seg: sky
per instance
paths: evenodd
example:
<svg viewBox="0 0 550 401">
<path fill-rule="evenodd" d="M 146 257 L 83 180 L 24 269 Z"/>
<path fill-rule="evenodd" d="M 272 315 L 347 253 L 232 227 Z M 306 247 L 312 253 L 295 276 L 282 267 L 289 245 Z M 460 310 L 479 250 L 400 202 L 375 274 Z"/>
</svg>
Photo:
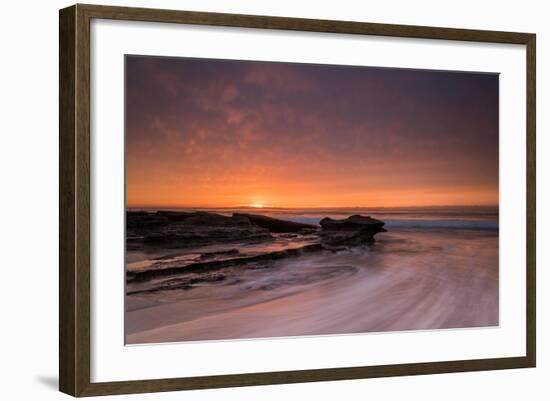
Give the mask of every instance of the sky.
<svg viewBox="0 0 550 401">
<path fill-rule="evenodd" d="M 488 74 L 308 64 L 136 56 L 126 56 L 126 195 L 128 207 L 227 207 L 250 206 L 311 208 L 320 207 L 370 207 L 488 205 L 498 205 L 498 74 Z"/>
</svg>

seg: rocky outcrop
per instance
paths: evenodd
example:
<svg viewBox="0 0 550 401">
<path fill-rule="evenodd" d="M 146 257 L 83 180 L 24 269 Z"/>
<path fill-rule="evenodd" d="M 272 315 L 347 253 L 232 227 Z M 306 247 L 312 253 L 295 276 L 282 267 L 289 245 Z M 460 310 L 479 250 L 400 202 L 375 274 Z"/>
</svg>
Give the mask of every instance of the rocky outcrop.
<svg viewBox="0 0 550 401">
<path fill-rule="evenodd" d="M 203 211 L 191 212 L 176 211 L 140 212 L 127 211 L 127 250 L 148 250 L 190 248 L 221 244 L 236 244 L 249 245 L 279 240 L 290 240 L 296 237 L 312 239 L 326 249 L 338 249 L 342 247 L 373 243 L 375 234 L 385 231 L 383 222 L 367 216 L 354 215 L 342 220 L 325 218 L 320 221 L 321 228 L 314 225 L 284 220 L 256 214 L 235 213 L 230 216 Z M 216 259 L 220 255 L 210 255 L 203 259 Z"/>
<path fill-rule="evenodd" d="M 311 244 L 300 248 L 269 252 L 253 256 L 241 257 L 211 261 L 204 261 L 188 264 L 177 265 L 162 269 L 152 269 L 125 273 L 127 281 L 145 281 L 157 277 L 168 276 L 177 274 L 210 273 L 229 267 L 240 266 L 253 266 L 258 269 L 257 264 L 264 263 L 269 263 L 278 260 L 290 257 L 295 257 L 314 252 L 322 251 L 323 247 L 319 244 Z"/>
<path fill-rule="evenodd" d="M 215 259 L 221 257 L 229 257 L 238 256 L 240 253 L 238 249 L 234 248 L 232 248 L 232 249 L 220 251 L 201 253 L 200 257 L 198 258 L 201 260 L 210 260 Z"/>
<path fill-rule="evenodd" d="M 144 231 L 153 229 L 159 226 L 165 225 L 169 222 L 168 218 L 158 213 L 152 213 L 145 211 L 127 211 L 126 216 L 126 226 L 127 230 L 132 231 Z"/>
<path fill-rule="evenodd" d="M 273 233 L 293 233 L 300 232 L 306 230 L 312 230 L 314 231 L 318 229 L 318 227 L 309 224 L 301 223 L 285 220 L 277 219 L 263 215 L 239 213 L 234 213 L 232 217 L 238 217 L 247 219 L 258 226 L 266 229 Z"/>
<path fill-rule="evenodd" d="M 131 212 L 127 213 L 127 247 L 134 250 L 146 247 L 160 247 L 170 249 L 233 242 L 256 243 L 273 239 L 269 231 L 251 222 L 248 218 L 240 216 L 228 216 L 207 212 L 176 212 L 161 211 L 154 213 L 141 213 Z"/>
<path fill-rule="evenodd" d="M 155 277 L 175 275 L 206 274 L 229 268 L 258 269 L 273 266 L 275 261 L 286 258 L 297 257 L 310 253 L 339 250 L 360 245 L 373 243 L 375 234 L 385 231 L 383 222 L 367 216 L 356 215 L 340 220 L 325 218 L 320 221 L 320 226 L 282 220 L 261 215 L 236 213 L 231 216 L 207 212 L 188 212 L 161 211 L 157 212 L 127 212 L 127 249 L 148 253 L 155 255 L 149 265 L 136 267 L 127 272 L 127 280 L 136 283 L 147 281 Z M 178 284 L 170 283 L 170 289 L 191 289 L 195 283 L 183 280 Z"/>
<path fill-rule="evenodd" d="M 342 246 L 355 246 L 365 244 L 370 244 L 376 241 L 374 236 L 378 233 L 387 231 L 383 227 L 385 223 L 369 216 L 353 215 L 345 219 L 338 220 L 326 217 L 319 222 L 322 228 L 321 235 L 321 243 L 327 248 Z"/>
</svg>

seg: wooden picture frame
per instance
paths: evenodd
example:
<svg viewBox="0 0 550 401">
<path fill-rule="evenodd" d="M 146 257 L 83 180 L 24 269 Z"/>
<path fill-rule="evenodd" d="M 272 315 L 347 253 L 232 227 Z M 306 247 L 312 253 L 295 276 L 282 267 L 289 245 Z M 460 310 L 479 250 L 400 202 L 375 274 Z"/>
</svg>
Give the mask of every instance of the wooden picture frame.
<svg viewBox="0 0 550 401">
<path fill-rule="evenodd" d="M 60 115 L 60 201 L 59 206 L 60 220 L 59 359 L 59 387 L 62 392 L 75 396 L 84 396 L 165 391 L 351 379 L 534 367 L 536 359 L 536 334 L 535 211 L 535 48 L 536 34 L 352 22 L 227 14 L 86 5 L 79 4 L 60 10 Z M 527 99 L 526 137 L 527 145 L 527 202 L 526 285 L 526 356 L 513 357 L 389 365 L 225 375 L 92 383 L 90 379 L 91 347 L 90 320 L 90 120 L 90 20 L 97 19 L 157 22 L 249 28 L 263 28 L 283 30 L 465 41 L 526 45 Z"/>
</svg>

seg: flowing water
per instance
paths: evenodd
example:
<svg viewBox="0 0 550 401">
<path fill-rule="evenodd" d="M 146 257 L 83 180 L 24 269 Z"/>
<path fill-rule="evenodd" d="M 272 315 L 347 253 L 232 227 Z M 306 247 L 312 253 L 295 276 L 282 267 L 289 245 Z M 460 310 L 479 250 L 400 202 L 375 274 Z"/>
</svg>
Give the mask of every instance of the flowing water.
<svg viewBox="0 0 550 401">
<path fill-rule="evenodd" d="M 254 209 L 253 212 L 282 219 L 317 224 L 322 217 L 344 218 L 352 214 L 369 215 L 386 222 L 388 232 L 378 234 L 374 245 L 347 248 L 336 251 L 321 250 L 275 260 L 238 264 L 212 272 L 163 276 L 144 282 L 127 284 L 126 313 L 126 342 L 134 343 L 233 339 L 391 331 L 495 326 L 499 324 L 498 232 L 498 209 L 486 207 L 469 208 L 321 209 L 294 210 L 286 209 Z M 194 263 L 203 259 L 224 260 L 234 258 L 237 251 L 240 256 L 256 255 L 279 250 L 300 248 L 316 241 L 316 236 L 278 234 L 273 242 L 256 244 L 225 244 L 192 249 L 168 250 L 149 253 L 128 251 L 127 270 L 160 269 Z M 230 214 L 235 210 L 219 209 L 212 212 Z"/>
</svg>

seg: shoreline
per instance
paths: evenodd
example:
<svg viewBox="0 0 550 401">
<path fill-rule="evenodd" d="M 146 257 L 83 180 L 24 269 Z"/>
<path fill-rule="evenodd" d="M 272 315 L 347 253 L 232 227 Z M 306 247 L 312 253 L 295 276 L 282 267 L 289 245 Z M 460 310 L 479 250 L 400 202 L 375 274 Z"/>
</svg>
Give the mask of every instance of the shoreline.
<svg viewBox="0 0 550 401">
<path fill-rule="evenodd" d="M 276 261 L 268 267 L 254 266 L 250 269 L 234 268 L 225 272 L 225 279 L 197 284 L 194 289 L 127 296 L 127 342 L 133 344 L 157 342 L 191 341 L 363 333 L 408 330 L 439 329 L 458 327 L 486 327 L 498 325 L 498 238 L 494 235 L 472 238 L 461 233 L 452 233 L 444 236 L 421 232 L 405 235 L 391 232 L 367 250 L 314 253 Z"/>
<path fill-rule="evenodd" d="M 499 306 L 498 251 L 498 222 L 495 230 L 486 220 L 480 228 L 463 224 L 467 220 L 454 220 L 449 228 L 447 220 L 428 215 L 422 219 L 428 226 L 392 226 L 391 221 L 382 221 L 364 216 L 339 216 L 346 218 L 319 220 L 318 226 L 299 221 L 239 213 L 224 215 L 208 212 L 184 212 L 163 211 L 151 213 L 128 212 L 127 255 L 133 255 L 127 267 L 126 298 L 126 342 L 130 344 L 340 334 L 467 327 L 485 327 L 498 325 Z"/>
</svg>

